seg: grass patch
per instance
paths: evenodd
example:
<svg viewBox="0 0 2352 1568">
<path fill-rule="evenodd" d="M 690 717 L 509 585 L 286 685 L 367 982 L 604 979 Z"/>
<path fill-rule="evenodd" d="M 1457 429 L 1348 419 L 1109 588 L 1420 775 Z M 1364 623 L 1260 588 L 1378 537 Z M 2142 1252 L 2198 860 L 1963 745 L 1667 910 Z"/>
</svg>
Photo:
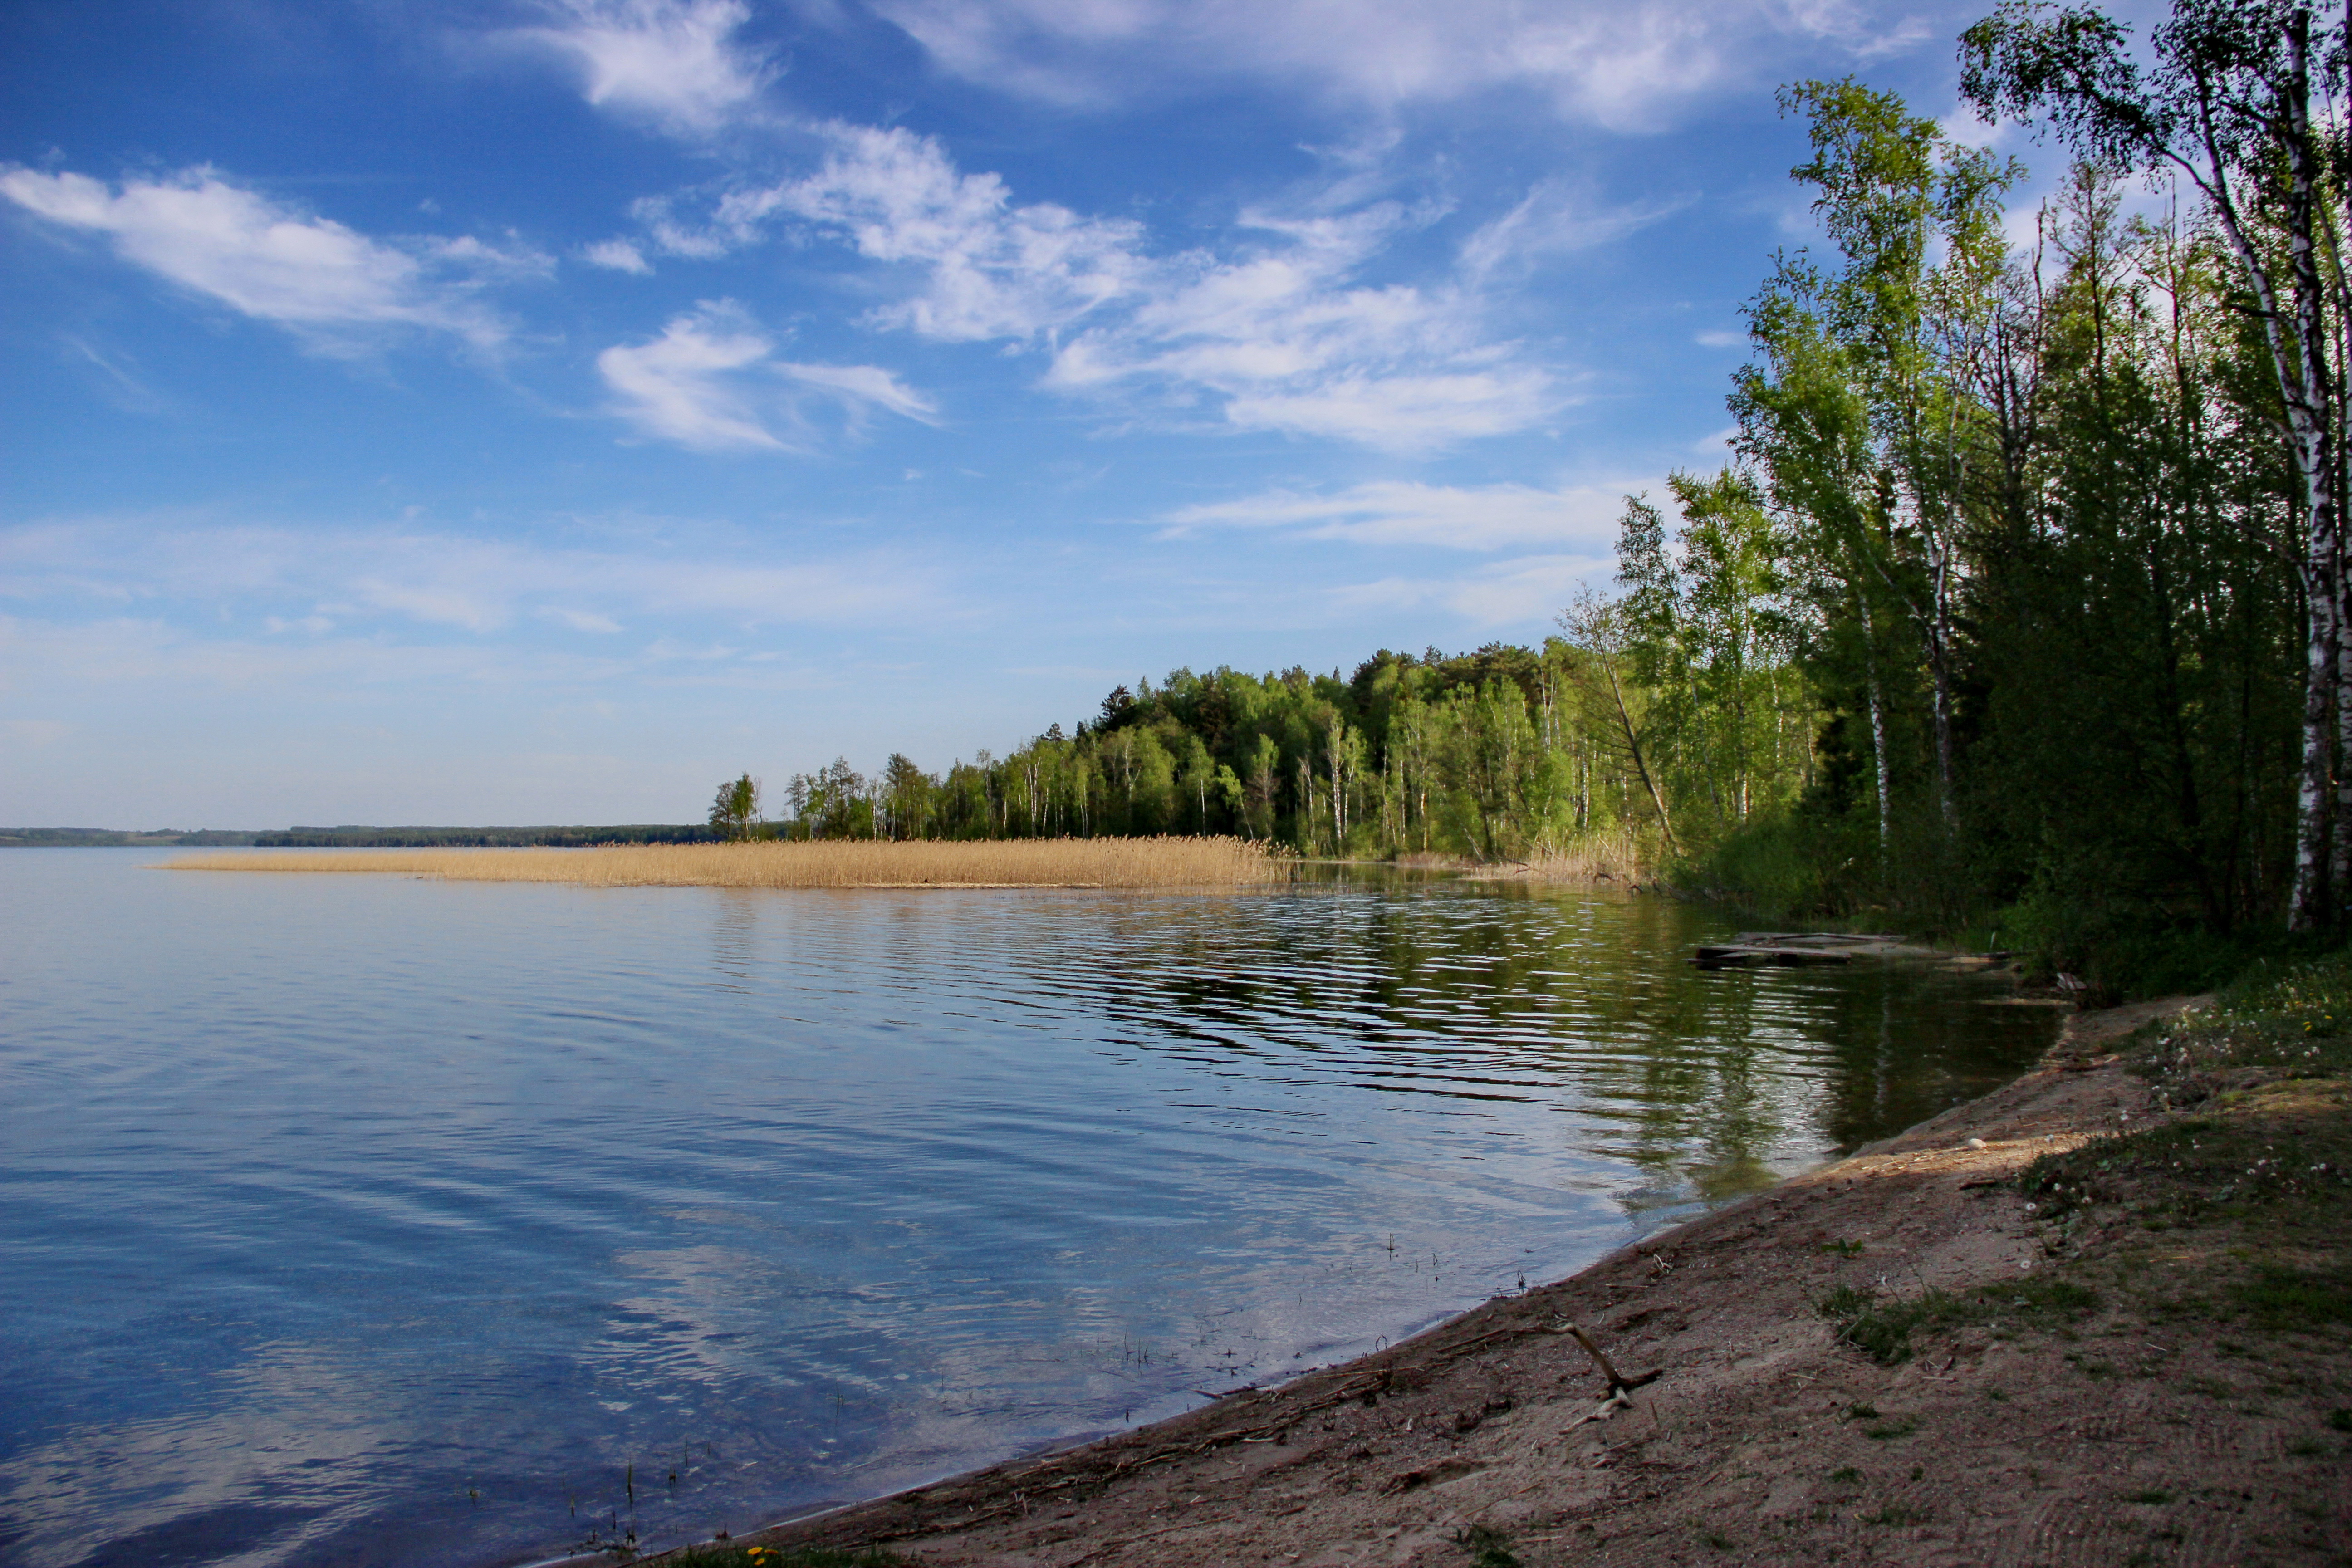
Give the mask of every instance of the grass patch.
<svg viewBox="0 0 2352 1568">
<path fill-rule="evenodd" d="M 2204 1097 L 2212 1077 L 2250 1068 L 2286 1076 L 2335 1076 L 2352 1071 L 2352 952 L 2340 952 L 2314 959 L 2258 963 L 2222 992 L 2212 1008 L 2145 1030 L 2133 1050 L 2136 1068 L 2186 1103 Z"/>
<path fill-rule="evenodd" d="M 1932 1511 L 1925 1507 L 1901 1503 L 1889 1503 L 1874 1513 L 1864 1516 L 1864 1522 L 1875 1525 L 1895 1527 L 1907 1527 L 1927 1523 L 1932 1517 Z"/>
<path fill-rule="evenodd" d="M 2172 1500 L 2170 1493 L 2165 1490 L 2149 1489 L 2137 1490 L 2125 1494 L 2122 1500 L 2127 1503 L 2146 1505 L 2161 1505 L 2168 1503 Z"/>
<path fill-rule="evenodd" d="M 2199 1117 L 2138 1131 L 2097 1139 L 2072 1150 L 2041 1156 L 2020 1173 L 2019 1184 L 2044 1219 L 2062 1219 L 2075 1212 L 2103 1205 L 2122 1205 L 2147 1221 L 2193 1223 L 2216 1215 L 2230 1218 L 2258 1208 L 2279 1209 L 2314 1201 L 2334 1205 L 2352 1200 L 2352 1141 L 2343 1118 Z"/>
<path fill-rule="evenodd" d="M 1931 1289 L 1911 1298 L 1886 1297 L 1865 1288 L 1839 1287 L 1817 1304 L 1820 1312 L 1837 1325 L 1838 1337 L 1888 1366 L 1907 1361 L 1915 1352 L 1910 1340 L 1914 1331 L 2003 1318 L 2050 1325 L 2095 1310 L 2100 1300 L 2095 1291 L 2071 1282 L 2048 1279 L 2035 1279 L 1977 1288 L 1962 1294 Z"/>
<path fill-rule="evenodd" d="M 1866 1429 L 1864 1436 L 1874 1440 L 1886 1441 L 1907 1436 L 1918 1431 L 1919 1422 L 1916 1417 L 1903 1416 Z"/>
<path fill-rule="evenodd" d="M 1831 1471 L 1828 1478 L 1833 1483 L 1845 1485 L 1859 1484 L 1863 1479 L 1862 1473 L 1856 1467 L 1845 1466 Z"/>
<path fill-rule="evenodd" d="M 1523 1568 L 1521 1561 L 1510 1549 L 1508 1538 L 1502 1532 L 1484 1524 L 1476 1524 L 1456 1533 L 1454 1542 L 1468 1550 L 1470 1568 Z"/>
<path fill-rule="evenodd" d="M 2340 1267 L 2322 1269 L 2303 1269 L 2273 1265 L 2258 1266 L 2254 1278 L 2235 1287 L 2235 1295 L 2261 1327 L 2279 1331 L 2313 1331 L 2326 1325 L 2352 1322 L 2352 1271 Z"/>
</svg>

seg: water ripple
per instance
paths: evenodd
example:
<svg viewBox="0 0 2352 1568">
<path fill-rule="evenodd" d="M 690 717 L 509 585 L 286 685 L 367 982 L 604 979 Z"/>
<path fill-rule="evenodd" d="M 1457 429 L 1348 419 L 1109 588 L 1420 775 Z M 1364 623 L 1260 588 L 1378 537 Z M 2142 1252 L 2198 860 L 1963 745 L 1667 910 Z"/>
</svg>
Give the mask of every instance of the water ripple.
<svg viewBox="0 0 2352 1568">
<path fill-rule="evenodd" d="M 1990 1087 L 2040 1048 L 2046 1019 L 1972 1004 L 1963 983 L 1913 969 L 1701 976 L 1680 963 L 1706 917 L 1631 899 L 1453 884 L 1349 883 L 1233 895 L 625 889 L 158 873 L 139 851 L 68 850 L 0 856 L 0 1558 L 11 1563 L 470 1564 L 520 1560 L 633 1527 L 649 1545 L 748 1524 L 1183 1408 L 1202 1387 L 1288 1373 L 1400 1334 Z"/>
</svg>

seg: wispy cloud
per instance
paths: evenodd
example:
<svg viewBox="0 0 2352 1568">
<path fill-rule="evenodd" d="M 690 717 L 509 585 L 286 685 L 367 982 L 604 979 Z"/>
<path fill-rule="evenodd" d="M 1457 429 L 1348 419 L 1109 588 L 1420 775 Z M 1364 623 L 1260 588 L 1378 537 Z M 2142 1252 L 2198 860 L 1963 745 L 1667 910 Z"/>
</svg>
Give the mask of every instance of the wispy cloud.
<svg viewBox="0 0 2352 1568">
<path fill-rule="evenodd" d="M 778 624 L 896 624 L 908 614 L 940 612 L 942 582 L 931 566 L 893 552 L 856 552 L 831 558 L 779 560 L 753 542 L 661 535 L 631 549 L 552 546 L 444 531 L 231 525 L 179 518 L 52 521 L 0 530 L 0 597 L 65 617 L 89 606 L 177 608 L 197 599 L 226 616 L 223 630 L 357 636 L 390 625 L 488 637 L 529 618 L 605 635 L 644 623 L 682 620 L 708 630 L 714 621 L 738 630 Z"/>
<path fill-rule="evenodd" d="M 730 374 L 765 362 L 773 346 L 763 335 L 729 324 L 728 314 L 714 307 L 673 320 L 659 337 L 646 344 L 611 346 L 597 357 L 599 372 L 619 399 L 618 412 L 650 435 L 697 449 L 776 448 L 782 445 L 753 411 L 744 395 L 726 379 Z"/>
<path fill-rule="evenodd" d="M 187 290 L 293 331 L 323 353 L 354 353 L 376 345 L 387 331 L 412 329 L 450 333 L 480 349 L 495 348 L 511 334 L 508 321 L 479 298 L 487 284 L 546 274 L 548 258 L 520 245 L 501 248 L 471 237 L 370 238 L 335 221 L 301 213 L 202 166 L 163 179 L 131 178 L 117 186 L 77 173 L 43 173 L 11 164 L 0 169 L 0 195 L 58 228 L 105 237 L 119 256 Z"/>
<path fill-rule="evenodd" d="M 776 362 L 771 368 L 789 381 L 836 395 L 851 410 L 869 405 L 922 423 L 934 423 L 939 410 L 933 401 L 906 386 L 890 372 L 872 365 L 839 365 Z"/>
<path fill-rule="evenodd" d="M 1690 206 L 1695 197 L 1682 196 L 1612 205 L 1588 186 L 1562 179 L 1539 181 L 1525 198 L 1506 214 L 1480 226 L 1462 247 L 1462 265 L 1466 274 L 1482 280 L 1501 273 L 1528 269 L 1542 261 L 1622 240 Z"/>
<path fill-rule="evenodd" d="M 804 178 L 729 196 L 714 213 L 718 228 L 738 236 L 755 235 L 761 221 L 779 216 L 798 219 L 837 236 L 868 259 L 911 269 L 922 284 L 900 301 L 876 311 L 875 321 L 940 340 L 1029 339 L 1056 330 L 1111 302 L 1138 296 L 1153 278 L 1141 226 L 1125 220 L 1087 218 L 1054 204 L 1016 204 L 1002 179 L 992 173 L 964 174 L 935 140 L 900 130 L 835 124 L 824 128 L 830 146 L 821 167 Z"/>
<path fill-rule="evenodd" d="M 730 301 L 706 301 L 694 311 L 673 319 L 659 336 L 646 343 L 609 347 L 597 357 L 598 370 L 618 400 L 614 411 L 653 437 L 698 450 L 805 448 L 816 437 L 803 407 L 787 388 L 814 391 L 841 408 L 854 430 L 870 407 L 929 423 L 938 412 L 932 402 L 880 367 L 794 363 L 774 359 L 775 342 Z"/>
<path fill-rule="evenodd" d="M 1510 559 L 1452 577 L 1393 576 L 1332 590 L 1334 602 L 1346 610 L 1412 611 L 1441 607 L 1480 626 L 1496 626 L 1541 622 L 1567 605 L 1580 585 L 1604 582 L 1616 567 L 1611 554 L 1547 554 Z"/>
<path fill-rule="evenodd" d="M 686 139 L 705 139 L 752 114 L 772 71 L 765 50 L 743 43 L 735 36 L 752 15 L 742 0 L 541 0 L 547 23 L 491 35 L 499 42 L 531 48 L 561 61 L 576 73 L 585 100 L 593 106 L 651 123 L 667 133 Z"/>
<path fill-rule="evenodd" d="M 937 142 L 902 130 L 833 125 L 823 166 L 798 180 L 725 195 L 700 222 L 678 222 L 667 205 L 647 211 L 649 244 L 684 255 L 709 256 L 758 242 L 779 221 L 835 240 L 877 266 L 895 297 L 866 313 L 866 325 L 948 342 L 1003 341 L 1045 353 L 1045 389 L 1112 402 L 1139 399 L 1195 424 L 1204 405 L 1223 426 L 1329 437 L 1395 451 L 1423 451 L 1535 426 L 1570 400 L 1557 374 L 1487 331 L 1476 278 L 1381 284 L 1367 278 L 1402 237 L 1422 231 L 1440 212 L 1377 200 L 1335 209 L 1329 200 L 1244 212 L 1225 250 L 1155 251 L 1140 224 L 1085 216 L 1050 203 L 1020 204 L 997 174 L 963 173 Z M 1481 251 L 1491 268 L 1511 243 L 1497 238 Z M 1565 232 L 1564 219 L 1521 225 Z"/>
<path fill-rule="evenodd" d="M 1550 96 L 1563 116 L 1618 130 L 1652 130 L 1708 96 L 1771 70 L 1796 49 L 1829 46 L 1859 62 L 1917 45 L 1948 9 L 1925 0 L 1901 5 L 1862 0 L 1570 0 L 1532 6 L 1520 0 L 874 0 L 875 8 L 917 40 L 942 69 L 1005 91 L 1078 105 L 1108 104 L 1202 78 L 1244 76 L 1303 85 L 1381 109 L 1515 86 Z"/>
<path fill-rule="evenodd" d="M 1364 545 L 1423 545 L 1480 552 L 1539 544 L 1575 549 L 1584 557 L 1603 557 L 1612 551 L 1625 494 L 1660 488 L 1653 481 L 1564 487 L 1554 490 L 1522 485 L 1451 487 L 1405 481 L 1374 481 L 1331 493 L 1276 489 L 1235 500 L 1181 508 L 1160 520 L 1171 534 L 1227 528 L 1276 530 Z"/>
</svg>

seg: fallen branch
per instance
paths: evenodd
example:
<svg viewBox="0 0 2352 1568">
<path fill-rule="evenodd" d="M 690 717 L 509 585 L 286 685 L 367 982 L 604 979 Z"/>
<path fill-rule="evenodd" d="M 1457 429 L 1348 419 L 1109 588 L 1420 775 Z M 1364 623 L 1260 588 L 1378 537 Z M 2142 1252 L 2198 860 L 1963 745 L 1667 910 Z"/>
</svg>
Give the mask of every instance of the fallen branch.
<svg viewBox="0 0 2352 1568">
<path fill-rule="evenodd" d="M 1657 1369 L 1629 1378 L 1619 1373 L 1607 1355 L 1580 1326 L 1572 1322 L 1562 1321 L 1550 1331 L 1573 1336 L 1592 1359 L 1606 1380 L 1610 1398 L 1618 1398 L 1633 1389 L 1647 1385 L 1662 1375 L 1663 1369 Z"/>
<path fill-rule="evenodd" d="M 1563 1431 L 1572 1431 L 1589 1423 L 1609 1420 L 1620 1410 L 1632 1408 L 1631 1391 L 1657 1380 L 1664 1369 L 1655 1369 L 1629 1378 L 1619 1372 L 1609 1357 L 1580 1325 L 1562 1321 L 1549 1331 L 1572 1336 L 1591 1358 L 1608 1384 L 1605 1394 L 1594 1410 L 1570 1423 Z"/>
</svg>

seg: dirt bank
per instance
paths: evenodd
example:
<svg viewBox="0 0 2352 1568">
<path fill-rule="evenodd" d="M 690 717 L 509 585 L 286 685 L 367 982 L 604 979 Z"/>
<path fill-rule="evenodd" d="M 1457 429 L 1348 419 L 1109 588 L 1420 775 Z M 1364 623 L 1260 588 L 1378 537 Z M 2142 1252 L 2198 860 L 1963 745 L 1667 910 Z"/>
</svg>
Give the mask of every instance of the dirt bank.
<svg viewBox="0 0 2352 1568">
<path fill-rule="evenodd" d="M 1494 1302 L 1381 1353 L 1081 1449 L 1000 1468 L 767 1531 L 733 1546 L 869 1546 L 935 1565 L 1446 1564 L 1896 1563 L 1987 1565 L 2352 1562 L 2352 1463 L 2337 1426 L 2352 1423 L 2352 1348 L 2342 1331 L 2218 1333 L 2198 1291 L 2244 1250 L 2222 1222 L 2173 1225 L 2139 1207 L 2026 1195 L 2015 1178 L 2038 1156 L 2151 1122 L 2158 1092 L 2100 1051 L 2137 1026 L 2188 1005 L 2181 999 L 2079 1016 L 2040 1070 L 1846 1160 L 1615 1254 L 1565 1281 Z M 2269 1117 L 2346 1110 L 2341 1083 L 2305 1083 L 2238 1107 L 2258 1143 Z M 1569 1323 L 1585 1328 L 1627 1378 L 1658 1373 L 1599 1420 L 1603 1382 Z"/>
</svg>

